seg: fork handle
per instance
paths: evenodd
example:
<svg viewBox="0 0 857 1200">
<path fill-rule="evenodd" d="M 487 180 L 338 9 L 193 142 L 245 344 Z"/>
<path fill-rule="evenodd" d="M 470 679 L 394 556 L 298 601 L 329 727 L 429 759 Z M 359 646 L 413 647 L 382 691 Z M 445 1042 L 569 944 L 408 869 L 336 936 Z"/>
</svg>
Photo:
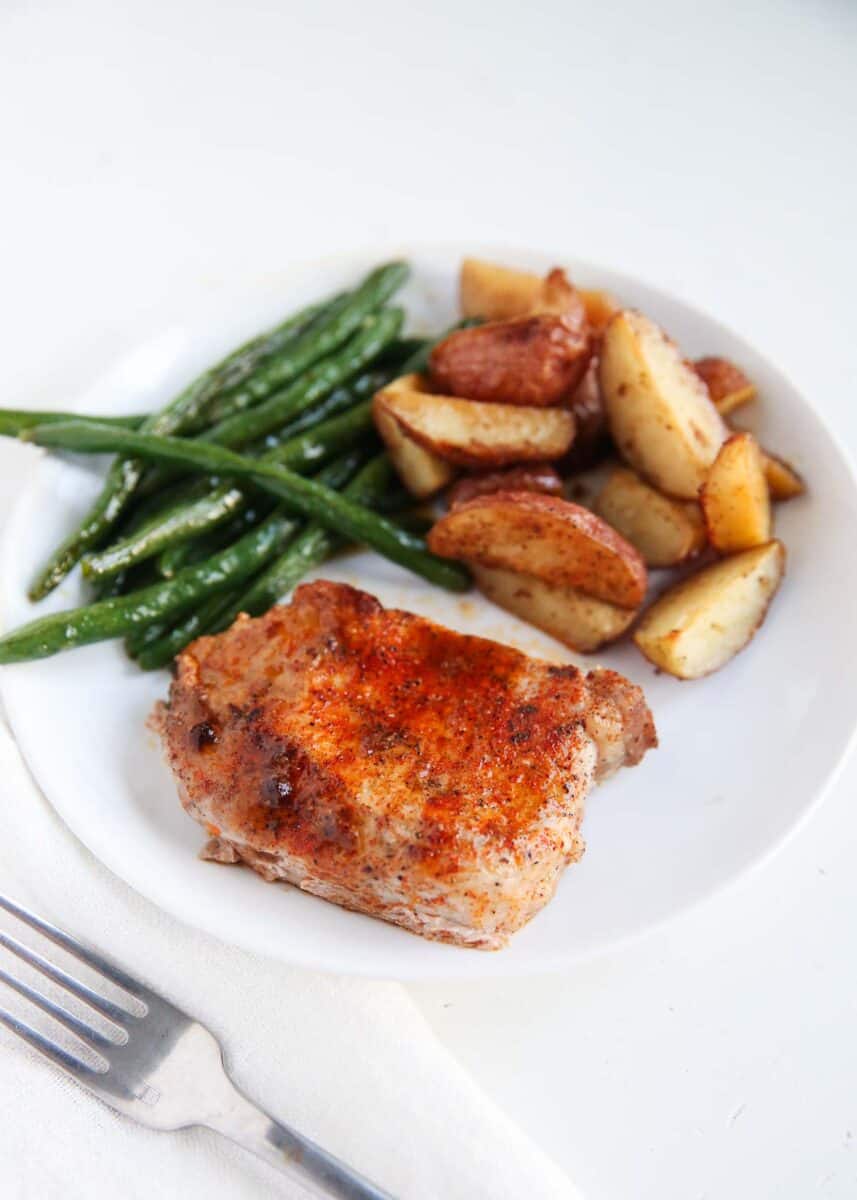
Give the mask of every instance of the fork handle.
<svg viewBox="0 0 857 1200">
<path fill-rule="evenodd" d="M 390 1193 L 380 1188 L 312 1141 L 270 1116 L 233 1085 L 233 1098 L 227 1108 L 205 1119 L 206 1125 L 299 1181 L 317 1195 L 334 1200 L 394 1200 Z"/>
</svg>

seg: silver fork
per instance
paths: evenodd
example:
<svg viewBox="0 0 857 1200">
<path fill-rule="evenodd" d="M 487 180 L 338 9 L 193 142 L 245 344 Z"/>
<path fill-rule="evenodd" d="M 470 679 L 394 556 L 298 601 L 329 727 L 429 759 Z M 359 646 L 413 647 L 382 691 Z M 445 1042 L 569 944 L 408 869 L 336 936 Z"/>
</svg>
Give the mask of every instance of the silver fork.
<svg viewBox="0 0 857 1200">
<path fill-rule="evenodd" d="M 0 945 L 101 1017 L 112 1028 L 110 1037 L 0 967 L 0 980 L 56 1021 L 90 1052 L 79 1057 L 1 1007 L 0 1022 L 113 1108 L 148 1127 L 165 1131 L 200 1125 L 220 1133 L 296 1179 L 317 1194 L 342 1200 L 392 1200 L 391 1196 L 301 1134 L 271 1117 L 235 1087 L 226 1072 L 219 1043 L 206 1027 L 69 935 L 0 894 L 0 907 L 131 997 L 126 1006 L 113 1001 L 14 937 L 0 930 Z"/>
</svg>

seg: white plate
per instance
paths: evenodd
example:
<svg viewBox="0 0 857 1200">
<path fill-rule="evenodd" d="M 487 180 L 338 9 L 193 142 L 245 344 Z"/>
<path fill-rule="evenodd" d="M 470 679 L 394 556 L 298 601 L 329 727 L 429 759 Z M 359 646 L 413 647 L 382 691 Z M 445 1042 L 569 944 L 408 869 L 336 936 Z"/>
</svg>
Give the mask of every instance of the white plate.
<svg viewBox="0 0 857 1200">
<path fill-rule="evenodd" d="M 632 280 L 565 259 L 580 284 L 606 287 L 666 326 L 689 356 L 718 352 L 739 361 L 759 385 L 761 398 L 746 417 L 763 442 L 793 461 L 808 477 L 811 496 L 777 508 L 777 531 L 789 548 L 789 574 L 761 635 L 729 667 L 707 680 L 684 684 L 655 673 L 630 646 L 606 651 L 599 658 L 644 686 L 658 725 L 661 748 L 592 795 L 585 823 L 587 854 L 562 880 L 555 900 L 500 953 L 488 954 L 435 944 L 279 885 L 269 885 L 248 870 L 214 866 L 195 857 L 205 835 L 183 812 L 153 736 L 145 729 L 146 714 L 167 689 L 167 674 L 144 675 L 128 662 L 118 644 L 105 644 L 0 671 L 3 696 L 15 734 L 36 779 L 69 826 L 109 868 L 167 911 L 232 943 L 313 968 L 397 978 L 466 977 L 550 969 L 605 948 L 675 914 L 734 879 L 778 846 L 819 797 L 844 755 L 857 719 L 857 627 L 852 614 L 857 578 L 852 532 L 857 525 L 857 486 L 844 456 L 808 405 L 776 370 L 734 334 L 686 305 Z M 143 411 L 165 400 L 195 371 L 290 308 L 356 279 L 381 256 L 366 255 L 303 265 L 239 298 L 232 295 L 137 351 L 77 400 L 81 411 Z M 6 529 L 2 555 L 2 598 L 6 628 L 35 615 L 24 597 L 27 583 L 44 556 L 84 510 L 96 487 L 91 464 L 44 460 Z M 354 554 L 318 574 L 355 583 L 390 603 L 557 660 L 575 660 L 563 647 L 476 597 L 449 597 L 371 554 Z M 460 246 L 408 252 L 416 271 L 405 299 L 418 327 L 436 330 L 452 319 Z M 545 271 L 555 259 L 494 247 L 469 248 L 489 258 Z M 72 579 L 39 612 L 78 602 L 79 585 Z"/>
</svg>

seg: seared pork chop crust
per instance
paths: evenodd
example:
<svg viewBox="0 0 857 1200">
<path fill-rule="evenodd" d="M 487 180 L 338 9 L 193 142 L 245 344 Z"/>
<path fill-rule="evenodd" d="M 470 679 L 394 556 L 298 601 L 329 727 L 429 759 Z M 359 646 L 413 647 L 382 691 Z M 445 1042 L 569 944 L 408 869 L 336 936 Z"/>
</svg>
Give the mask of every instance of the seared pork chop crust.
<svg viewBox="0 0 857 1200">
<path fill-rule="evenodd" d="M 345 585 L 322 581 L 298 587 L 292 602 L 254 620 L 243 616 L 218 637 L 198 639 L 180 658 L 170 697 L 158 720 L 185 808 L 213 836 L 206 855 L 224 861 L 245 861 L 270 880 L 285 880 L 338 904 L 392 921 L 425 936 L 469 946 L 498 948 L 549 900 L 565 865 L 581 856 L 583 800 L 593 780 L 638 760 L 657 740 L 641 690 L 616 673 L 550 665 L 485 639 L 460 635 L 413 614 L 385 608 L 370 595 Z"/>
</svg>

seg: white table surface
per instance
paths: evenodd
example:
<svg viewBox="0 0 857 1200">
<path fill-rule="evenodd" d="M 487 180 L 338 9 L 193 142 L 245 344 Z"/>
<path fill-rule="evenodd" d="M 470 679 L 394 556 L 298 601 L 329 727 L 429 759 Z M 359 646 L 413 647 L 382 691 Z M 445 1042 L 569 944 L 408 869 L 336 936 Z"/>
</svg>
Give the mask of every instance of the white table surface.
<svg viewBox="0 0 857 1200">
<path fill-rule="evenodd" d="M 854 145 L 857 8 L 847 0 L 749 0 L 715 5 L 548 2 L 322 3 L 8 2 L 0 6 L 0 378 L 4 403 L 62 402 L 111 359 L 202 295 L 281 270 L 290 260 L 386 239 L 493 239 L 565 250 L 659 282 L 739 329 L 784 368 L 857 453 L 854 347 L 857 185 Z M 777 859 L 718 899 L 635 944 L 557 977 L 484 985 L 430 985 L 411 989 L 440 1034 L 490 1093 L 570 1172 L 591 1200 L 850 1200 L 857 1192 L 857 963 L 853 946 L 857 906 L 857 765 L 851 762 L 821 807 Z M 0 454 L 0 500 L 8 504 L 12 458 L 6 446 Z"/>
</svg>

